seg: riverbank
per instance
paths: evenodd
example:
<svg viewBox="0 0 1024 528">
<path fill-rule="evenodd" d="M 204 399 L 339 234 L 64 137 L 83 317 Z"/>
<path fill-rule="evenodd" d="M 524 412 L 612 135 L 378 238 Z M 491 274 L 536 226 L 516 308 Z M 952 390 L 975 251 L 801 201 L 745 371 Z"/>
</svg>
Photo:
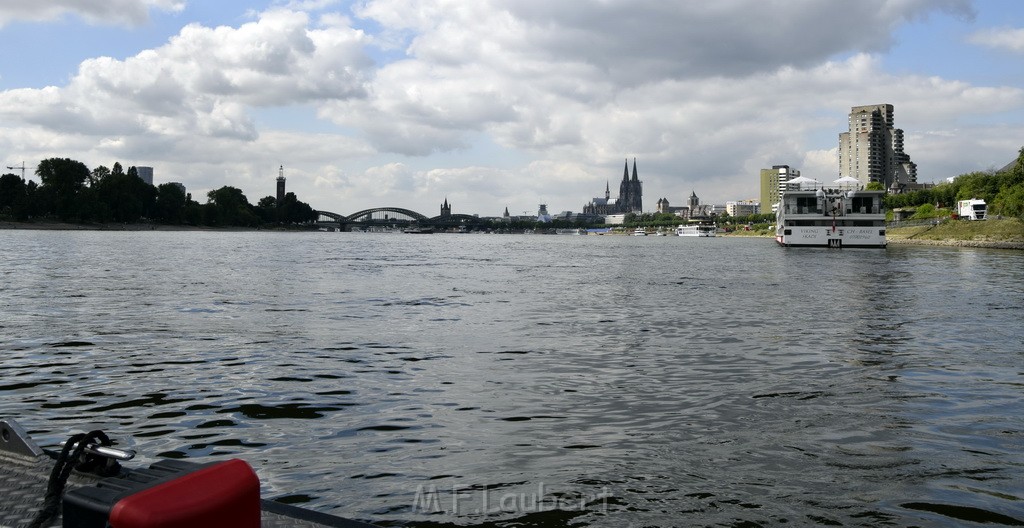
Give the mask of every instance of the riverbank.
<svg viewBox="0 0 1024 528">
<path fill-rule="evenodd" d="M 887 229 L 887 241 L 894 245 L 910 245 L 990 248 L 1024 250 L 1024 221 L 1015 217 L 980 221 L 944 220 L 937 224 Z M 116 223 L 94 224 L 63 223 L 54 221 L 25 222 L 0 221 L 0 229 L 95 231 L 214 231 L 218 232 L 277 231 L 293 231 L 306 229 L 277 227 L 267 228 L 190 226 L 143 223 L 122 224 Z M 726 233 L 719 233 L 719 236 L 740 237 L 774 237 L 772 231 L 753 231 L 737 230 Z M 629 235 L 632 231 L 624 231 L 616 234 Z"/>
<path fill-rule="evenodd" d="M 1002 249 L 1024 250 L 1024 221 L 1018 218 L 1005 218 L 980 221 L 953 220 L 945 219 L 936 224 L 894 228 L 887 228 L 887 243 L 895 245 L 943 246 L 952 247 L 976 247 Z M 726 233 L 719 233 L 719 236 L 740 237 L 774 237 L 772 231 L 753 231 L 737 230 Z"/>
<path fill-rule="evenodd" d="M 41 230 L 96 231 L 210 231 L 225 232 L 236 231 L 243 232 L 265 230 L 300 230 L 289 228 L 212 227 L 206 226 L 171 225 L 147 223 L 98 223 L 82 224 L 58 222 L 54 221 L 24 222 L 0 221 L 0 229 Z"/>
<path fill-rule="evenodd" d="M 966 247 L 976 247 L 1024 250 L 1024 221 L 1018 218 L 1004 218 L 981 221 L 951 220 L 947 219 L 932 225 L 892 228 L 887 229 L 887 239 L 890 244 Z"/>
</svg>

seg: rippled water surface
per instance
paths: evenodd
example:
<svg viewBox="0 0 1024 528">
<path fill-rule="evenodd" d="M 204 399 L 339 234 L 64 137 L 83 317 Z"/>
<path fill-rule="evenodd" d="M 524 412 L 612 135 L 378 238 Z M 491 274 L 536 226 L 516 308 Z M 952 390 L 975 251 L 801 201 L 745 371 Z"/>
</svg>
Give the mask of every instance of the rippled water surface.
<svg viewBox="0 0 1024 528">
<path fill-rule="evenodd" d="M 0 415 L 15 417 L 44 445 L 53 445 L 72 432 L 99 427 L 140 452 L 143 465 L 162 457 L 205 459 L 243 457 L 260 474 L 264 495 L 331 513 L 388 525 L 609 526 L 879 526 L 1021 525 L 1024 514 L 1024 253 L 973 249 L 891 247 L 886 250 L 783 249 L 766 239 L 582 236 L 430 235 L 162 232 L 1 231 Z"/>
</svg>

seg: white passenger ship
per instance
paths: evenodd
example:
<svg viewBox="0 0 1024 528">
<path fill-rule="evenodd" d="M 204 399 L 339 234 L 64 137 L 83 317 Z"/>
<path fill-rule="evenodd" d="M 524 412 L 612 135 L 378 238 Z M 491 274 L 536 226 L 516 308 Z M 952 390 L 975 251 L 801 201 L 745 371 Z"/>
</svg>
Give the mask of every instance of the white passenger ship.
<svg viewBox="0 0 1024 528">
<path fill-rule="evenodd" d="M 676 236 L 715 237 L 717 229 L 716 225 L 702 224 L 697 224 L 687 225 L 679 225 L 676 229 Z"/>
<path fill-rule="evenodd" d="M 788 191 L 783 194 L 777 213 L 776 240 L 780 245 L 789 246 L 886 248 L 885 214 L 882 201 L 884 191 L 819 189 L 811 190 Z"/>
</svg>

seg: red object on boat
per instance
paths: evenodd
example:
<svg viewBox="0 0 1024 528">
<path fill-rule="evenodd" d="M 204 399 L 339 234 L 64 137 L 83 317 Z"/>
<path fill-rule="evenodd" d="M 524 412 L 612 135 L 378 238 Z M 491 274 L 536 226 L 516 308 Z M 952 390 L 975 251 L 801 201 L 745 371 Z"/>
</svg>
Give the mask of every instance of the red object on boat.
<svg viewBox="0 0 1024 528">
<path fill-rule="evenodd" d="M 134 472 L 131 476 L 104 480 L 97 487 L 76 490 L 65 496 L 64 513 L 64 526 L 109 526 L 113 528 L 217 528 L 225 527 L 259 528 L 261 524 L 261 508 L 259 480 L 252 468 L 243 460 L 234 459 L 223 462 L 200 465 L 182 461 L 165 461 L 155 464 L 148 470 Z"/>
<path fill-rule="evenodd" d="M 260 527 L 260 502 L 258 477 L 247 463 L 241 460 L 235 459 L 201 469 L 126 497 L 115 504 L 110 513 L 110 525 L 115 528 L 162 528 L 183 527 L 195 528 L 235 526 L 240 527 Z"/>
</svg>

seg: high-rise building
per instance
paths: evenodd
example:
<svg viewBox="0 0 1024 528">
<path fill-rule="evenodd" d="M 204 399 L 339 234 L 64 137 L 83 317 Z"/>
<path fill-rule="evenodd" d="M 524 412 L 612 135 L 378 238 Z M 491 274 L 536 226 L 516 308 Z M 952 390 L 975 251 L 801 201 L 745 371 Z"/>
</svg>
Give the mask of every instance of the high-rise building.
<svg viewBox="0 0 1024 528">
<path fill-rule="evenodd" d="M 148 184 L 153 186 L 153 168 L 146 166 L 136 166 L 136 172 L 139 178 Z"/>
<path fill-rule="evenodd" d="M 753 200 L 744 200 L 740 201 L 729 201 L 725 203 L 726 212 L 729 216 L 736 217 L 740 217 L 760 214 L 760 204 Z"/>
<path fill-rule="evenodd" d="M 916 166 L 903 150 L 903 130 L 894 127 L 894 107 L 890 104 L 853 106 L 849 115 L 849 132 L 839 133 L 839 176 L 857 178 L 863 186 L 873 182 L 882 183 L 886 188 L 914 183 L 917 179 Z"/>
<path fill-rule="evenodd" d="M 788 189 L 787 182 L 800 176 L 800 171 L 792 168 L 787 165 L 773 165 L 772 169 L 761 169 L 760 174 L 760 203 L 761 210 L 767 214 L 768 210 L 774 212 L 781 199 L 782 193 Z"/>
<path fill-rule="evenodd" d="M 277 195 L 276 197 L 278 205 L 282 204 L 286 194 L 286 179 L 283 174 L 283 164 L 279 169 L 279 175 L 277 178 L 277 188 L 276 186 Z"/>
</svg>

